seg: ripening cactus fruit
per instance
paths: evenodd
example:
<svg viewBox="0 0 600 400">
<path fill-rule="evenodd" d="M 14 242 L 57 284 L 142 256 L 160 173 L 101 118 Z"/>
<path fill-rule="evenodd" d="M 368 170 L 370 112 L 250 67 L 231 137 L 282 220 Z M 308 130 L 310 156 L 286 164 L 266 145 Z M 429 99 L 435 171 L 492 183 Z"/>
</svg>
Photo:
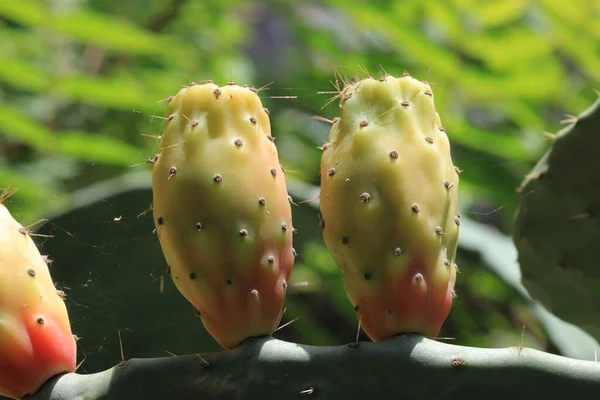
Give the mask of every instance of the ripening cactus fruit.
<svg viewBox="0 0 600 400">
<path fill-rule="evenodd" d="M 354 83 L 347 83 L 339 93 L 341 116 L 333 121 L 328 142 L 323 147 L 321 166 L 321 184 L 320 205 L 322 216 L 321 227 L 326 245 L 341 270 L 346 292 L 357 313 L 363 330 L 374 341 L 382 341 L 401 333 L 417 333 L 430 337 L 437 335 L 451 308 L 457 271 L 455 263 L 460 217 L 457 207 L 458 169 L 454 167 L 451 157 L 449 141 L 436 110 L 431 86 L 406 74 L 398 78 L 387 74 L 378 79 L 369 77 Z"/>
<path fill-rule="evenodd" d="M 284 175 L 271 132 L 268 111 L 264 109 L 255 89 L 239 86 L 232 82 L 222 87 L 210 82 L 203 84 L 191 84 L 169 99 L 159 153 L 153 161 L 153 215 L 158 236 L 173 282 L 185 298 L 195 306 L 206 329 L 223 348 L 229 349 L 252 337 L 271 335 L 281 320 L 288 279 L 294 263 L 294 251 L 292 247 L 292 216 Z"/>
<path fill-rule="evenodd" d="M 61 373 L 74 372 L 76 365 L 76 341 L 72 333 L 69 319 L 62 292 L 56 290 L 46 263 L 26 229 L 14 219 L 8 209 L 0 202 L 0 395 L 12 398 L 21 398 L 36 391 L 50 378 Z"/>
</svg>

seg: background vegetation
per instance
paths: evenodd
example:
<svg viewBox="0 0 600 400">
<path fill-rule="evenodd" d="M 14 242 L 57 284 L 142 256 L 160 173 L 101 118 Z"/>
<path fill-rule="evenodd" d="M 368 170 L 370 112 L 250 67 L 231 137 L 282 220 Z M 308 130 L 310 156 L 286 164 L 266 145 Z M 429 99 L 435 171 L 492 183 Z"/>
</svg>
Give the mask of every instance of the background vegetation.
<svg viewBox="0 0 600 400">
<path fill-rule="evenodd" d="M 80 372 L 94 372 L 112 366 L 123 357 L 150 357 L 219 349 L 169 280 L 163 278 L 165 265 L 149 212 L 145 214 L 151 199 L 149 165 L 144 162 L 159 150 L 153 135 L 161 135 L 162 100 L 188 82 L 211 79 L 222 85 L 230 80 L 258 87 L 271 84 L 259 93 L 271 116 L 272 127 L 293 198 L 300 203 L 294 210 L 298 256 L 292 279 L 284 322 L 298 319 L 275 334 L 278 338 L 310 344 L 335 345 L 353 341 L 356 333 L 356 318 L 342 287 L 339 272 L 325 248 L 317 226 L 320 147 L 328 137 L 328 125 L 312 116 L 335 117 L 337 103 L 326 104 L 336 79 L 386 72 L 396 76 L 406 71 L 433 84 L 436 105 L 450 137 L 454 162 L 462 169 L 459 197 L 464 223 L 457 262 L 460 267 L 455 305 L 440 335 L 456 344 L 491 347 L 524 345 L 574 357 L 592 359 L 599 344 L 574 329 L 559 325 L 527 298 L 519 284 L 517 258 L 510 236 L 518 200 L 516 188 L 550 144 L 543 132 L 556 132 L 568 114 L 578 114 L 595 101 L 600 83 L 600 3 L 593 0 L 451 0 L 355 1 L 129 0 L 8 0 L 0 2 L 0 186 L 20 189 L 7 203 L 16 218 L 26 225 L 48 218 L 39 228 L 38 246 L 54 260 L 51 271 L 59 287 L 66 291 L 73 329 L 79 337 Z"/>
</svg>

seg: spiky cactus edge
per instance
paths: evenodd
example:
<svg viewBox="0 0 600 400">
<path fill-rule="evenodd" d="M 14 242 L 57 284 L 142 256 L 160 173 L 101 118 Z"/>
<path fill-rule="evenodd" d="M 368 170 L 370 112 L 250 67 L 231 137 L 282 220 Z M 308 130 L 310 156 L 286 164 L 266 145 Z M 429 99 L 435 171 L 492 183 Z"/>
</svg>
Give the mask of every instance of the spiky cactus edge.
<svg viewBox="0 0 600 400">
<path fill-rule="evenodd" d="M 519 207 L 516 213 L 513 239 L 518 250 L 524 285 L 532 296 L 557 316 L 584 329 L 600 341 L 600 323 L 598 318 L 600 273 L 597 264 L 597 244 L 600 239 L 600 221 L 598 217 L 600 206 L 600 176 L 597 172 L 600 140 L 600 97 L 587 109 L 578 115 L 570 118 L 568 126 L 551 136 L 553 140 L 550 148 L 524 180 L 519 189 L 520 194 Z"/>
</svg>

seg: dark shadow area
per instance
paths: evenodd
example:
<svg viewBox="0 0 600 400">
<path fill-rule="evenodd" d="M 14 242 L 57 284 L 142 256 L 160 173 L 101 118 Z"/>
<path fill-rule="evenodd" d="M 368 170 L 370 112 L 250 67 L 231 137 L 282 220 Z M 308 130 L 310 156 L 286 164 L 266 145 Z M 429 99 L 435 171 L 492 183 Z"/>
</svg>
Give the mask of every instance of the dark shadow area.
<svg viewBox="0 0 600 400">
<path fill-rule="evenodd" d="M 124 358 L 141 357 L 163 357 L 169 353 L 177 354 L 221 349 L 205 331 L 201 322 L 195 317 L 194 309 L 176 289 L 168 277 L 164 275 L 164 292 L 160 292 L 161 282 L 166 266 L 154 229 L 151 212 L 138 217 L 148 206 L 152 197 L 150 190 L 138 190 L 120 194 L 70 212 L 52 220 L 37 233 L 54 236 L 40 243 L 41 251 L 52 259 L 51 272 L 57 287 L 67 294 L 67 305 L 74 334 L 78 336 L 78 362 L 86 358 L 78 372 L 83 373 L 95 372 L 112 367 L 121 360 L 120 334 Z"/>
</svg>

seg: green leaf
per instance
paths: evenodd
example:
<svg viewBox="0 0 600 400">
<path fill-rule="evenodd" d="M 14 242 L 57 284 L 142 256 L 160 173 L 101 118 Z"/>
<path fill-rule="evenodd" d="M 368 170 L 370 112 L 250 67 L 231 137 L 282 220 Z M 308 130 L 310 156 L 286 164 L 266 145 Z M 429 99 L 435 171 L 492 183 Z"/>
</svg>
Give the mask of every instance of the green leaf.
<svg viewBox="0 0 600 400">
<path fill-rule="evenodd" d="M 48 29 L 84 43 L 94 44 L 103 48 L 137 54 L 157 55 L 163 57 L 167 55 L 166 50 L 174 51 L 179 47 L 165 37 L 161 36 L 137 26 L 126 19 L 107 15 L 86 9 L 82 9 L 58 15 L 52 15 L 39 0 L 29 0 L 22 2 L 10 1 L 0 1 L 0 15 L 8 19 L 28 27 Z"/>
<path fill-rule="evenodd" d="M 540 2 L 544 10 L 557 18 L 560 22 L 569 24 L 580 29 L 584 30 L 586 34 L 591 35 L 597 39 L 600 39 L 600 13 L 598 12 L 597 3 L 593 0 L 571 0 L 567 2 L 561 2 L 559 8 L 554 0 L 541 0 Z M 596 13 L 591 8 L 593 2 L 596 6 Z M 577 39 L 582 38 L 579 35 Z"/>
<path fill-rule="evenodd" d="M 14 217 L 18 219 L 24 225 L 30 224 L 38 219 L 38 214 L 30 211 L 37 210 L 51 206 L 60 202 L 56 196 L 49 196 L 50 189 L 47 181 L 41 182 L 10 167 L 0 167 L 0 190 L 7 188 L 18 189 L 15 194 L 5 201 L 5 205 L 9 208 Z M 51 191 L 56 194 L 56 190 Z"/>
<path fill-rule="evenodd" d="M 534 128 L 540 130 L 547 126 L 547 122 L 540 116 L 535 107 L 529 102 L 517 100 L 504 105 L 504 108 L 508 115 L 518 126 L 525 127 L 532 129 Z"/>
<path fill-rule="evenodd" d="M 110 77 L 100 77 L 79 75 L 65 77 L 56 83 L 54 90 L 57 93 L 69 99 L 100 106 L 127 109 L 147 108 L 149 105 L 149 97 L 153 97 L 148 92 L 148 88 L 142 85 L 134 78 L 130 76 Z M 160 98 L 156 96 L 157 101 Z"/>
<path fill-rule="evenodd" d="M 5 1 L 0 1 L 0 15 L 10 20 L 26 26 L 41 26 L 48 17 L 47 12 L 40 0 L 14 1 L 9 0 Z"/>
<path fill-rule="evenodd" d="M 499 133 L 491 132 L 487 130 L 474 127 L 461 120 L 455 120 L 451 118 L 447 118 L 448 122 L 447 126 L 449 139 L 466 147 L 472 148 L 490 154 L 504 158 L 523 161 L 533 161 L 537 156 L 539 152 L 530 149 L 525 144 L 524 137 L 517 135 L 509 135 L 505 132 Z"/>
<path fill-rule="evenodd" d="M 562 76 L 564 76 L 563 68 L 558 63 L 549 63 L 551 64 L 531 65 L 527 68 L 501 75 L 492 73 L 486 70 L 470 69 L 461 75 L 460 84 L 463 90 L 469 93 L 470 100 L 489 101 L 496 101 L 500 100 L 509 101 L 516 99 L 539 101 L 540 98 L 553 98 L 561 93 Z"/>
<path fill-rule="evenodd" d="M 50 26 L 58 32 L 75 39 L 110 49 L 141 54 L 156 54 L 161 55 L 173 45 L 162 37 L 135 25 L 125 19 L 102 14 L 88 10 L 79 10 L 65 15 L 61 15 L 54 18 Z"/>
<path fill-rule="evenodd" d="M 18 59 L 20 64 L 30 63 L 30 69 L 34 64 L 38 67 L 51 63 L 51 56 L 55 54 L 52 48 L 48 44 L 48 37 L 41 35 L 33 29 L 12 28 L 4 24 L 0 30 L 0 36 L 1 50 L 3 55 L 2 59 Z"/>
<path fill-rule="evenodd" d="M 598 57 L 598 40 L 594 39 L 566 26 L 555 25 L 556 34 L 559 38 L 560 47 L 562 51 L 569 55 L 588 76 L 597 81 L 600 81 L 600 57 Z M 572 40 L 575 36 L 578 40 Z"/>
<path fill-rule="evenodd" d="M 0 130 L 5 135 L 29 146 L 41 152 L 52 152 L 55 148 L 55 139 L 51 131 L 42 124 L 18 109 L 7 105 L 0 105 Z"/>
<path fill-rule="evenodd" d="M 32 63 L 25 60 L 19 60 L 7 58 L 0 58 L 0 82 L 22 90 L 27 90 L 35 92 L 40 92 L 48 88 L 51 82 L 51 78 L 42 70 L 33 66 Z"/>
<path fill-rule="evenodd" d="M 75 158 L 84 161 L 106 164 L 121 165 L 129 165 L 136 164 L 144 161 L 144 156 L 140 150 L 121 141 L 102 134 L 93 134 L 85 132 L 71 131 L 62 131 L 57 134 L 56 139 L 58 151 L 65 156 Z"/>
<path fill-rule="evenodd" d="M 515 27 L 510 29 L 506 28 L 494 33 L 484 33 L 471 37 L 468 41 L 462 40 L 458 44 L 475 57 L 484 59 L 491 70 L 504 71 L 515 71 L 515 74 L 520 75 L 524 66 L 529 69 L 539 68 L 540 64 L 553 64 L 556 70 L 559 61 L 552 54 L 554 47 L 551 41 L 527 27 Z M 532 74 L 531 78 L 536 78 Z"/>
<path fill-rule="evenodd" d="M 154 112 L 157 108 L 157 102 L 173 93 L 173 88 L 179 88 L 181 84 L 188 82 L 178 80 L 179 75 L 163 73 L 162 76 L 158 71 L 142 70 L 136 75 L 129 73 L 123 73 L 105 76 L 70 75 L 54 78 L 48 75 L 44 70 L 35 67 L 25 60 L 9 59 L 0 59 L 0 81 L 15 88 L 41 94 L 57 94 L 70 101 L 74 101 L 92 105 L 118 109 L 141 110 L 148 113 Z"/>
<path fill-rule="evenodd" d="M 502 25 L 506 25 L 520 18 L 528 5 L 526 0 L 487 0 L 487 1 L 477 3 L 477 6 L 470 8 L 476 16 L 479 23 L 487 29 Z"/>
<path fill-rule="evenodd" d="M 455 74 L 460 68 L 461 62 L 458 56 L 450 51 L 448 47 L 440 45 L 430 40 L 424 40 L 422 31 L 409 25 L 411 21 L 414 25 L 415 20 L 411 20 L 405 24 L 399 24 L 394 18 L 390 18 L 389 12 L 368 6 L 360 7 L 358 3 L 348 9 L 349 14 L 354 17 L 354 22 L 364 29 L 372 29 L 387 40 L 389 45 L 415 61 L 428 66 L 434 66 L 436 74 L 446 77 Z M 396 11 L 395 18 L 406 18 L 410 13 L 403 7 L 399 7 Z"/>
<path fill-rule="evenodd" d="M 107 164 L 130 165 L 144 159 L 140 151 L 120 140 L 98 134 L 94 135 L 90 133 L 74 131 L 53 132 L 38 121 L 15 108 L 5 105 L 0 107 L 0 130 L 7 136 L 27 145 L 41 153 L 56 153 L 69 157 L 81 160 Z"/>
</svg>

